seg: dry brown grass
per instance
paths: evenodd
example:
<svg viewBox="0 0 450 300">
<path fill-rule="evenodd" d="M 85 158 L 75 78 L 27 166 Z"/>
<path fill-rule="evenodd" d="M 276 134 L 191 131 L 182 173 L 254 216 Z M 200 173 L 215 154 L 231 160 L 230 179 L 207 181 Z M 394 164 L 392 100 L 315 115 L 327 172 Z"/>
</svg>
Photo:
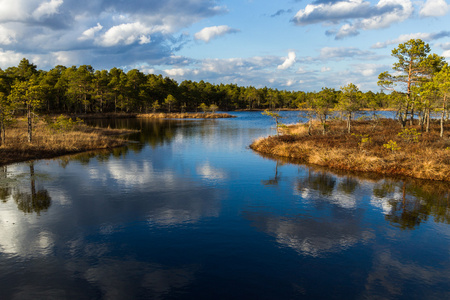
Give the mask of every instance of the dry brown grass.
<svg viewBox="0 0 450 300">
<path fill-rule="evenodd" d="M 18 120 L 20 121 L 7 130 L 6 135 L 6 143 L 0 146 L 0 165 L 36 159 L 51 158 L 63 155 L 99 149 L 108 149 L 124 145 L 127 142 L 117 136 L 131 133 L 134 131 L 96 128 L 89 127 L 85 125 L 77 125 L 72 131 L 62 132 L 55 132 L 48 128 L 44 122 L 38 122 L 33 131 L 33 142 L 28 144 L 27 137 L 27 130 L 25 120 Z"/>
<path fill-rule="evenodd" d="M 419 137 L 418 142 L 408 142 L 398 135 L 401 130 L 400 125 L 393 120 L 384 119 L 375 127 L 370 121 L 354 121 L 353 131 L 355 135 L 345 134 L 345 123 L 340 121 L 332 121 L 330 129 L 326 135 L 316 132 L 312 136 L 308 136 L 304 125 L 293 126 L 288 128 L 289 134 L 258 139 L 250 147 L 257 151 L 271 155 L 294 158 L 302 162 L 336 169 L 394 175 L 408 176 L 423 179 L 450 181 L 450 141 L 449 137 L 450 127 L 447 125 L 445 138 L 439 138 L 438 124 L 434 124 L 430 133 L 422 133 Z M 401 149 L 395 151 L 391 151 L 382 146 L 390 140 L 395 141 Z M 362 137 L 370 137 L 370 142 L 361 143 Z M 419 133 L 420 128 L 415 127 Z"/>
<path fill-rule="evenodd" d="M 137 117 L 140 118 L 145 118 L 178 119 L 183 119 L 187 118 L 196 119 L 206 119 L 227 118 L 231 118 L 236 117 L 226 113 L 149 113 L 147 114 L 138 114 Z"/>
</svg>

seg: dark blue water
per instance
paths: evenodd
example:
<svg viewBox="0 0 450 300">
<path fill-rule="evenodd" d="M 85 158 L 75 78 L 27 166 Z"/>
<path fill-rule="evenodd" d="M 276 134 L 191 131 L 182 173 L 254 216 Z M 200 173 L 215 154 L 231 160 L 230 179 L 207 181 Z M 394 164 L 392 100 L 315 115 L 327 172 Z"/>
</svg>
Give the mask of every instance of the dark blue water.
<svg viewBox="0 0 450 300">
<path fill-rule="evenodd" d="M 141 133 L 133 135 L 128 147 L 49 160 L 10 165 L 0 170 L 0 299 L 448 299 L 450 295 L 450 207 L 449 184 L 385 178 L 372 175 L 337 173 L 262 156 L 247 148 L 253 139 L 275 133 L 271 119 L 258 113 L 241 112 L 236 119 L 210 120 L 134 120 L 98 121 L 103 126 L 141 129 Z M 299 120 L 296 112 L 284 112 L 286 124 Z"/>
</svg>

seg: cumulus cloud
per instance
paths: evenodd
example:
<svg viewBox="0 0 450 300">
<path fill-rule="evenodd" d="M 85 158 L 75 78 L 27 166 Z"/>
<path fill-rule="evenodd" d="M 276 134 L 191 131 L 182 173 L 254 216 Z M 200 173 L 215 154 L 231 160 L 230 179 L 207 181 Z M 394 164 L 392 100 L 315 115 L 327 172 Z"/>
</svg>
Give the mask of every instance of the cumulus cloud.
<svg viewBox="0 0 450 300">
<path fill-rule="evenodd" d="M 278 69 L 283 70 L 290 68 L 296 61 L 296 53 L 294 51 L 290 51 L 288 54 L 288 56 L 282 64 L 277 67 Z"/>
<path fill-rule="evenodd" d="M 76 57 L 82 57 L 83 64 L 90 64 L 97 68 L 107 68 L 142 63 L 157 63 L 168 58 L 186 44 L 189 37 L 179 31 L 203 19 L 211 17 L 226 12 L 226 7 L 217 6 L 217 2 L 210 0 L 130 0 L 126 1 L 92 0 L 0 0 L 0 47 L 5 51 L 9 51 L 13 53 L 21 53 L 22 57 L 34 57 L 46 62 L 54 61 L 54 53 L 78 53 Z M 54 67 L 50 65 L 39 65 L 40 68 Z"/>
<path fill-rule="evenodd" d="M 209 42 L 210 40 L 220 36 L 222 36 L 226 34 L 235 33 L 239 31 L 239 30 L 228 27 L 230 26 L 224 25 L 220 25 L 222 26 L 218 26 L 206 27 L 201 30 L 201 31 L 197 32 L 194 36 L 196 40 L 202 40 L 206 42 Z"/>
<path fill-rule="evenodd" d="M 139 22 L 134 23 L 121 24 L 116 26 L 111 27 L 100 39 L 98 43 L 103 46 L 108 47 L 114 46 L 120 44 L 129 45 L 138 41 L 139 41 L 139 44 L 145 44 L 150 42 L 150 37 L 149 35 L 152 31 L 152 29 Z"/>
<path fill-rule="evenodd" d="M 442 55 L 442 56 L 446 58 L 450 58 L 450 50 L 447 50 L 443 52 Z"/>
<path fill-rule="evenodd" d="M 445 0 L 427 0 L 426 2 L 419 12 L 420 16 L 425 17 L 438 17 L 446 15 L 448 12 L 450 7 L 449 3 L 448 5 Z"/>
<path fill-rule="evenodd" d="M 0 26 L 0 45 L 9 45 L 16 42 L 16 32 L 1 25 Z"/>
<path fill-rule="evenodd" d="M 371 48 L 375 49 L 384 48 L 390 45 L 395 45 L 409 41 L 411 39 L 421 39 L 426 41 L 430 41 L 446 37 L 450 37 L 450 31 L 440 31 L 442 32 L 432 33 L 416 33 L 400 35 L 397 39 L 390 40 L 383 42 L 379 42 L 371 46 Z"/>
<path fill-rule="evenodd" d="M 100 23 L 96 23 L 98 24 L 94 27 L 88 29 L 83 32 L 81 37 L 77 38 L 80 40 L 85 40 L 94 39 L 96 33 L 103 29 L 103 27 Z"/>
<path fill-rule="evenodd" d="M 323 23 L 327 25 L 334 24 L 344 23 L 339 30 L 328 30 L 326 34 L 335 34 L 337 39 L 341 39 L 345 37 L 358 35 L 360 30 L 370 30 L 389 27 L 391 24 L 402 22 L 411 16 L 414 9 L 410 0 L 381 0 L 373 7 L 370 2 L 361 0 L 348 0 L 346 1 L 337 1 L 323 2 L 315 4 L 309 4 L 303 9 L 298 11 L 293 20 L 294 24 L 303 26 L 318 23 Z"/>
<path fill-rule="evenodd" d="M 59 12 L 58 11 L 59 7 L 63 4 L 63 0 L 50 0 L 49 2 L 45 2 L 41 3 L 38 7 L 32 14 L 36 19 L 41 19 L 39 18 L 50 16 L 55 14 Z"/>
</svg>

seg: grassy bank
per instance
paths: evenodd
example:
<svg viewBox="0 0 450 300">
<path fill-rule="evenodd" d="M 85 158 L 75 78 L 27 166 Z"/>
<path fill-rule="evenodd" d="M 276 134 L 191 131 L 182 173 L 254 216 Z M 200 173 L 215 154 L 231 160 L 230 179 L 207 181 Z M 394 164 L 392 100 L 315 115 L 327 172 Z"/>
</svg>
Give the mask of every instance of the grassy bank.
<svg viewBox="0 0 450 300">
<path fill-rule="evenodd" d="M 137 117 L 140 118 L 151 118 L 172 119 L 183 119 L 187 118 L 194 119 L 207 119 L 228 118 L 232 118 L 236 117 L 226 113 L 195 113 L 188 112 L 184 113 L 158 113 L 138 114 Z"/>
<path fill-rule="evenodd" d="M 89 127 L 82 124 L 74 126 L 70 131 L 56 131 L 51 129 L 44 122 L 40 121 L 37 123 L 33 131 L 33 142 L 28 144 L 27 137 L 27 125 L 25 120 L 20 120 L 7 130 L 6 141 L 0 148 L 0 165 L 4 165 L 12 163 L 36 159 L 52 158 L 63 155 L 99 149 L 108 149 L 120 146 L 125 145 L 126 141 L 118 136 L 131 133 L 135 131 L 98 128 Z"/>
<path fill-rule="evenodd" d="M 445 129 L 447 133 L 443 139 L 439 137 L 438 123 L 433 124 L 429 133 L 421 133 L 419 127 L 409 127 L 406 135 L 396 121 L 389 119 L 382 119 L 377 124 L 367 121 L 354 121 L 353 126 L 353 134 L 346 133 L 346 123 L 341 121 L 333 121 L 328 124 L 328 131 L 324 136 L 321 132 L 321 128 L 316 123 L 312 130 L 312 135 L 308 135 L 308 128 L 304 125 L 289 126 L 282 135 L 258 139 L 250 146 L 253 150 L 272 155 L 294 158 L 302 162 L 336 169 L 363 172 L 373 172 L 381 174 L 398 175 L 424 179 L 450 181 L 450 142 L 448 134 L 450 130 L 448 124 Z"/>
</svg>

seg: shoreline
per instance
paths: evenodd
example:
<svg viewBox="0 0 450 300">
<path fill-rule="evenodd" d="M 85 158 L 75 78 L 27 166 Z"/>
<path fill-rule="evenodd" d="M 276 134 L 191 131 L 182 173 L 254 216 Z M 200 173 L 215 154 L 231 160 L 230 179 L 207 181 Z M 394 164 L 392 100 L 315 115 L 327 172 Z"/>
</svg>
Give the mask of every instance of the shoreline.
<svg viewBox="0 0 450 300">
<path fill-rule="evenodd" d="M 420 142 L 415 143 L 402 141 L 398 136 L 399 128 L 384 128 L 369 135 L 363 135 L 368 126 L 363 127 L 354 135 L 333 132 L 323 136 L 317 132 L 311 136 L 303 133 L 297 134 L 290 134 L 298 125 L 287 128 L 287 134 L 276 136 L 263 137 L 254 141 L 250 146 L 252 150 L 269 156 L 290 158 L 302 163 L 324 167 L 336 170 L 371 173 L 383 175 L 408 177 L 412 178 L 439 181 L 450 181 L 450 141 L 447 134 L 447 139 L 438 139 L 434 133 L 422 134 Z M 389 140 L 394 140 L 398 145 L 399 149 L 392 151 L 386 148 Z M 385 121 L 384 127 L 393 127 L 395 121 Z M 371 139 L 365 145 L 362 141 L 362 136 Z M 393 134 L 386 134 L 389 129 Z M 344 124 L 333 124 L 332 127 Z M 355 128 L 359 125 L 355 120 Z"/>
<path fill-rule="evenodd" d="M 10 164 L 42 159 L 50 159 L 68 155 L 106 149 L 111 149 L 124 146 L 129 142 L 120 137 L 137 132 L 134 130 L 128 130 L 92 127 L 85 125 L 79 126 L 73 130 L 58 133 L 50 132 L 48 128 L 41 122 L 37 124 L 33 130 L 35 133 L 34 141 L 30 145 L 26 140 L 26 135 L 25 120 L 21 120 L 12 128 L 7 130 L 6 145 L 0 145 L 0 166 L 5 166 Z M 234 118 L 236 117 L 226 113 L 164 113 L 146 114 L 124 113 L 99 113 L 97 114 L 78 114 L 69 116 L 72 118 L 78 118 L 86 120 L 101 119 L 147 118 L 158 119 L 206 119 L 229 118 Z"/>
<path fill-rule="evenodd" d="M 11 164 L 43 159 L 50 159 L 73 154 L 106 149 L 111 149 L 124 146 L 129 142 L 121 137 L 137 132 L 134 130 L 128 130 L 90 127 L 86 125 L 82 125 L 73 130 L 64 132 L 50 133 L 47 128 L 43 129 L 43 124 L 38 124 L 39 130 L 35 130 L 34 140 L 31 144 L 26 141 L 25 133 L 23 129 L 23 124 L 19 123 L 19 128 L 15 128 L 11 130 L 17 136 L 8 135 L 8 131 L 6 138 L 6 145 L 0 146 L 0 166 L 5 166 Z"/>
</svg>

